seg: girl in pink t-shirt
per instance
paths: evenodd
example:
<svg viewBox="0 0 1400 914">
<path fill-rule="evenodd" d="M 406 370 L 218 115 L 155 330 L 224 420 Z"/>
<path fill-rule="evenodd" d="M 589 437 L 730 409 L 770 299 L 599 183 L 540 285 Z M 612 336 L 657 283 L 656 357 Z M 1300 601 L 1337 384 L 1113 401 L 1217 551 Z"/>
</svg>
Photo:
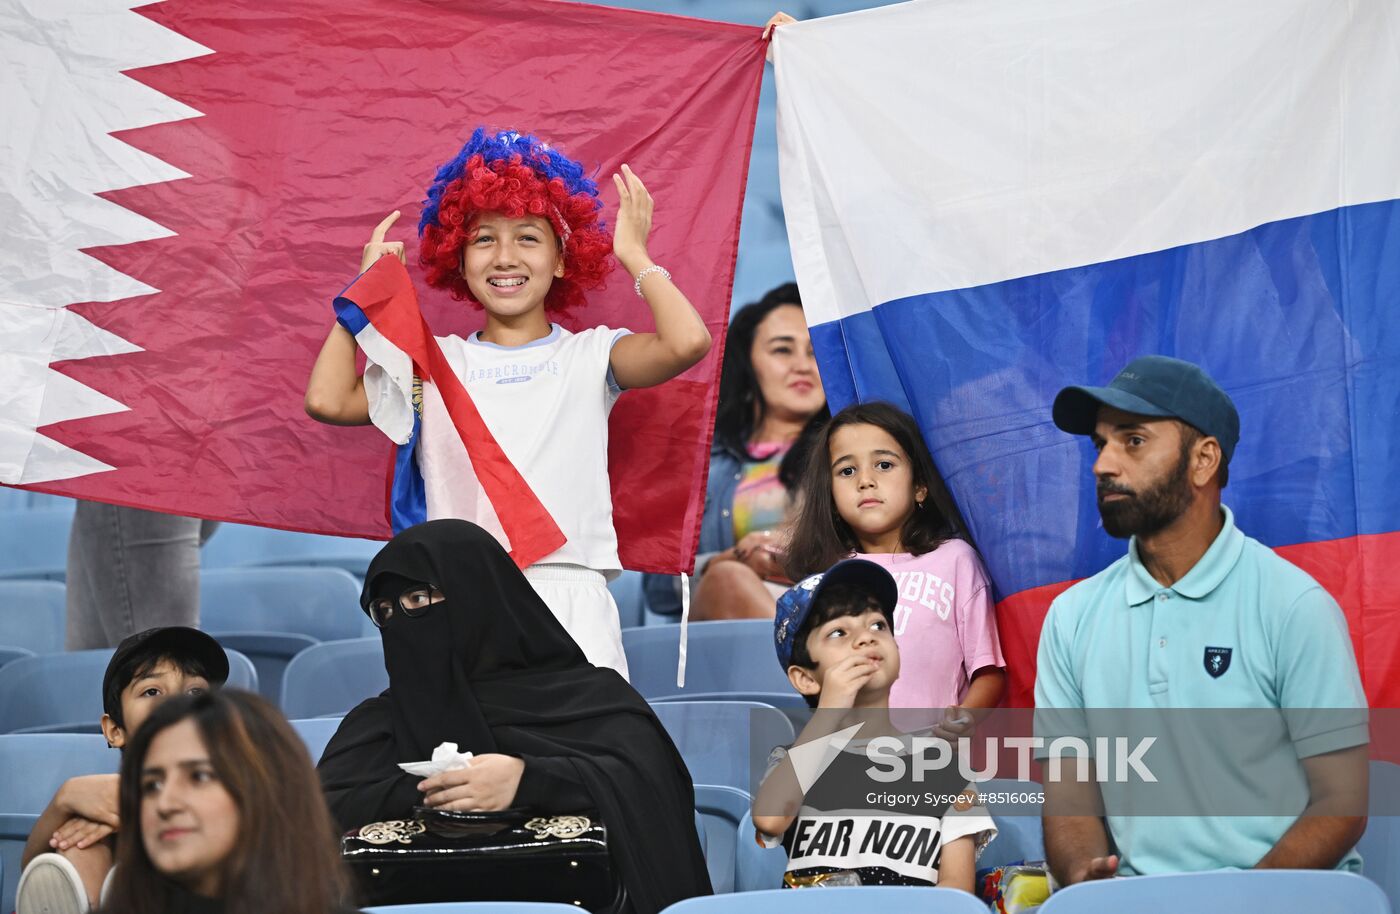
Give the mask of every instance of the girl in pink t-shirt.
<svg viewBox="0 0 1400 914">
<path fill-rule="evenodd" d="M 830 419 L 815 445 L 802 482 L 800 504 L 788 549 L 787 570 L 795 580 L 823 570 L 854 553 L 888 568 L 899 586 L 899 602 L 892 624 L 901 655 L 901 673 L 889 696 L 892 709 L 994 708 L 1001 699 L 1006 678 L 994 616 L 991 588 L 976 549 L 957 536 L 956 513 L 913 418 L 889 404 L 876 402 L 849 406 Z"/>
</svg>

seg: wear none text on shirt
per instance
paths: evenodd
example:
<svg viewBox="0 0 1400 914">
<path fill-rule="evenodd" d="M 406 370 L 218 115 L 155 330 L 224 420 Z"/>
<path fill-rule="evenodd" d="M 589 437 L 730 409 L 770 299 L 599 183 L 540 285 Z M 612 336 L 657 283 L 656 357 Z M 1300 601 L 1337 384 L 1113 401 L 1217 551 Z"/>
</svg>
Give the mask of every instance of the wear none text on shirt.
<svg viewBox="0 0 1400 914">
<path fill-rule="evenodd" d="M 876 781 L 867 773 L 872 763 L 869 740 L 852 740 L 831 762 L 808 791 L 798 815 L 780 841 L 789 853 L 788 872 L 800 877 L 838 870 L 856 870 L 864 885 L 936 885 L 942 846 L 965 836 L 974 839 L 977 855 L 996 834 L 995 825 L 984 806 L 956 801 L 971 786 L 958 779 L 955 765 L 932 778 L 915 777 L 913 764 L 905 766 L 906 776 L 895 782 Z M 770 755 L 768 770 L 772 771 L 788 753 L 780 746 Z M 768 847 L 779 843 L 773 836 L 761 836 Z M 913 745 L 911 734 L 902 753 L 908 755 Z M 854 808 L 846 799 L 860 799 L 860 808 Z"/>
</svg>

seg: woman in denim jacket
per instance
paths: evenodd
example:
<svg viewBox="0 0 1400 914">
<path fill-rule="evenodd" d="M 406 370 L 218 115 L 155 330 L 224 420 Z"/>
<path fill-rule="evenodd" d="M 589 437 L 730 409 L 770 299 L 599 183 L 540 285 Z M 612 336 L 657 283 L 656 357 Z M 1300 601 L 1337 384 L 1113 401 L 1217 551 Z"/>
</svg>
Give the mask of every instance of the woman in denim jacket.
<svg viewBox="0 0 1400 914">
<path fill-rule="evenodd" d="M 776 597 L 790 584 L 783 567 L 783 523 L 789 507 L 788 494 L 779 477 L 779 467 L 805 428 L 829 414 L 796 284 L 788 283 L 772 290 L 736 314 L 728 330 L 704 514 L 702 519 L 693 589 L 693 619 L 772 618 Z M 674 615 L 681 613 L 680 578 L 648 574 L 643 583 L 648 604 L 655 613 Z"/>
</svg>

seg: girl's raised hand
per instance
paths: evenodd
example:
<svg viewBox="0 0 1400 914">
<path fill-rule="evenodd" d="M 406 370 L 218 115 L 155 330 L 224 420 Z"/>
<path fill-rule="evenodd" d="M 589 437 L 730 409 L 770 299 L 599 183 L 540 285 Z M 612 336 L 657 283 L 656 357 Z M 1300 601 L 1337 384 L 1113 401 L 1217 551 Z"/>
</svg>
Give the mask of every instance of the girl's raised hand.
<svg viewBox="0 0 1400 914">
<path fill-rule="evenodd" d="M 396 256 L 402 263 L 406 263 L 404 243 L 400 242 L 388 242 L 384 240 L 388 231 L 401 215 L 400 210 L 395 210 L 375 227 L 371 235 L 370 241 L 364 248 L 360 269 L 360 273 L 365 271 L 382 256 L 389 255 Z"/>
<path fill-rule="evenodd" d="M 651 229 L 654 201 L 641 180 L 632 171 L 628 165 L 622 164 L 620 174 L 614 174 L 613 179 L 619 194 L 620 205 L 613 241 L 614 253 L 625 268 L 634 276 L 649 263 L 646 244 Z"/>
<path fill-rule="evenodd" d="M 782 11 L 778 11 L 768 20 L 764 27 L 762 35 L 762 39 L 767 40 L 775 27 L 782 25 L 794 23 L 798 21 L 790 15 Z"/>
</svg>

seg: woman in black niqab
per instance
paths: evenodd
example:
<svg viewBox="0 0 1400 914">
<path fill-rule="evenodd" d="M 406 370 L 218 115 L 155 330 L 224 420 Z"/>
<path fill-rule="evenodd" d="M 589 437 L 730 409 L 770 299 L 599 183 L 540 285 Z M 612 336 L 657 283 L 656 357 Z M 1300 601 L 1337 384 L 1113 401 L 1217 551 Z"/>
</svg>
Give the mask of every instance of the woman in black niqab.
<svg viewBox="0 0 1400 914">
<path fill-rule="evenodd" d="M 658 911 L 677 900 L 712 892 L 694 825 L 692 780 L 677 750 L 645 701 L 613 669 L 593 667 L 495 539 L 479 527 L 461 520 L 436 520 L 410 528 L 392 539 L 369 565 L 361 607 L 380 597 L 397 597 L 408 584 L 430 584 L 444 596 L 415 618 L 397 611 L 381 629 L 390 689 L 351 710 L 329 743 L 317 768 L 332 812 L 344 829 L 377 821 L 408 818 L 423 801 L 417 778 L 397 768 L 399 762 L 427 760 L 441 742 L 455 742 L 461 752 L 506 754 L 522 758 L 525 767 L 512 805 L 551 814 L 595 809 L 607 827 L 612 861 L 626 888 L 631 909 L 641 914 Z"/>
</svg>

